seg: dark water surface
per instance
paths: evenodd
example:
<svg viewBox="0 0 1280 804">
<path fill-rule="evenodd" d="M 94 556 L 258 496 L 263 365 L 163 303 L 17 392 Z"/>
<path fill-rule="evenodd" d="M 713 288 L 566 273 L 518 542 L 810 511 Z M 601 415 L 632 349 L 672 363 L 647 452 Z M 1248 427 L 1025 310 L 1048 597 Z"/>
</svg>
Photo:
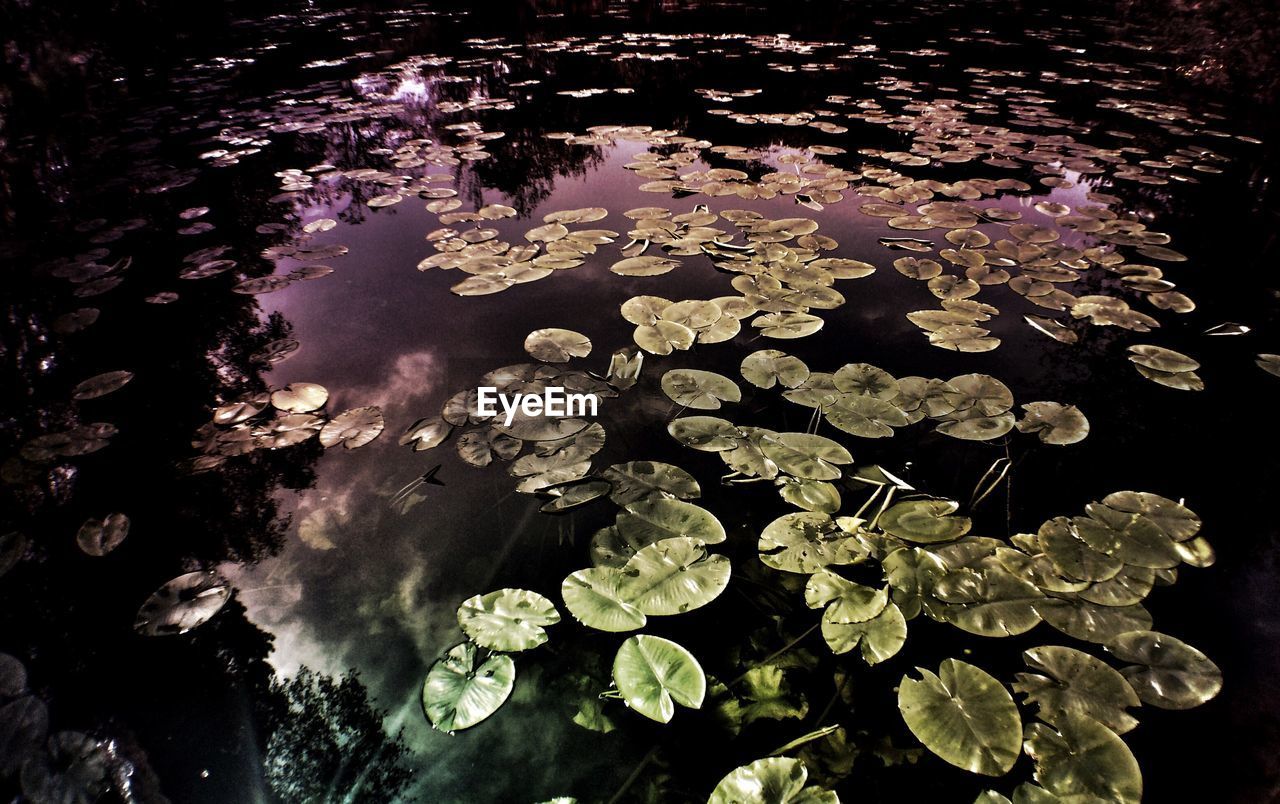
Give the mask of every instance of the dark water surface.
<svg viewBox="0 0 1280 804">
<path fill-rule="evenodd" d="M 1142 705 L 1126 741 L 1143 770 L 1146 801 L 1266 801 L 1280 792 L 1275 448 L 1277 379 L 1254 361 L 1280 349 L 1276 326 L 1275 209 L 1264 111 L 1195 90 L 1157 40 L 1097 17 L 980 5 L 782 11 L 712 4 L 572 6 L 537 16 L 520 4 L 488 7 L 282 8 L 277 15 L 211 12 L 191 30 L 161 16 L 91 27 L 15 9 L 29 27 L 6 56 L 0 153 L 4 275 L 0 449 L 0 646 L 27 675 L 0 688 L 0 792 L 16 800 L 259 801 L 543 801 L 548 799 L 702 801 L 725 774 L 821 726 L 838 725 L 857 747 L 809 774 L 848 801 L 970 801 L 988 787 L 1008 795 L 1036 769 L 1025 755 L 1004 779 L 977 778 L 922 750 L 896 710 L 901 675 L 959 657 L 1012 685 L 1025 649 L 1050 644 L 1106 652 L 1042 624 L 1023 635 L 991 640 L 918 616 L 899 655 L 869 668 L 856 652 L 835 658 L 816 632 L 772 662 L 786 674 L 777 712 L 727 732 L 710 705 L 660 726 L 606 699 L 607 734 L 573 723 L 580 706 L 611 686 L 609 667 L 625 636 L 586 629 L 562 605 L 560 580 L 587 565 L 592 533 L 612 523 L 618 508 L 604 499 L 559 517 L 538 512 L 547 498 L 518 492 L 503 460 L 474 469 L 454 450 L 466 428 L 426 453 L 396 444 L 401 433 L 496 368 L 526 363 L 525 335 L 549 326 L 585 333 L 594 348 L 566 369 L 605 375 L 612 352 L 636 345 L 618 306 L 637 294 L 676 300 L 742 296 L 734 274 L 693 247 L 663 276 L 617 276 L 637 208 L 748 210 L 770 219 L 811 218 L 828 256 L 869 262 L 875 274 L 834 283 L 845 302 L 817 310 L 823 329 L 800 340 L 760 337 L 748 317 L 734 338 L 646 359 L 639 383 L 601 405 L 607 440 L 590 471 L 633 460 L 669 461 L 698 478 L 701 505 L 724 522 L 735 582 L 709 606 L 646 627 L 689 648 L 712 677 L 731 680 L 801 636 L 819 617 L 801 605 L 804 578 L 760 565 L 755 543 L 765 524 L 792 510 L 766 483 L 724 484 L 718 456 L 681 447 L 665 431 L 678 410 L 658 385 L 666 370 L 697 367 L 734 378 L 744 400 L 710 413 L 742 425 L 803 432 L 812 412 L 744 381 L 738 365 L 756 349 L 785 349 L 817 372 L 868 362 L 899 378 L 991 374 L 1022 404 L 1045 399 L 1079 407 L 1091 426 L 1083 442 L 1055 447 L 1018 431 L 987 441 L 951 439 L 925 420 L 886 438 L 859 438 L 822 422 L 818 432 L 933 495 L 966 503 L 993 460 L 1009 458 L 1013 470 L 972 512 L 974 533 L 1004 540 L 1122 489 L 1156 492 L 1194 509 L 1218 558 L 1211 568 L 1183 567 L 1144 602 L 1158 630 L 1197 646 L 1222 669 L 1222 693 L 1188 712 Z M 431 728 L 420 703 L 427 668 L 463 637 L 455 612 L 465 598 L 506 587 L 535 590 L 558 606 L 547 646 L 517 654 L 513 698 L 481 725 L 450 735 Z M 981 324 L 1000 346 L 975 353 L 937 349 L 905 313 L 942 308 L 929 287 L 894 270 L 899 257 L 933 258 L 962 280 L 966 269 L 939 256 L 950 229 L 1028 244 L 1043 236 L 1014 222 L 1057 233 L 1049 254 L 1019 254 L 1007 270 L 1078 271 L 1052 286 L 1073 297 L 1050 310 L 1003 284 L 984 285 L 975 298 L 1000 312 Z M 518 244 L 552 212 L 600 207 L 608 215 L 566 227 L 617 233 L 561 271 L 484 296 L 451 293 L 469 274 L 424 262 L 472 228 L 496 229 L 484 242 Z M 209 424 L 218 406 L 304 381 L 329 390 L 322 418 L 375 405 L 387 429 L 361 448 L 323 447 L 310 427 L 293 440 L 267 410 L 244 426 Z M 167 580 L 198 570 L 218 570 L 233 591 L 213 618 L 179 635 L 151 636 L 133 626 L 140 606 Z M 1182 391 L 1146 380 L 1126 357 L 1132 344 L 1153 344 L 1195 357 L 1205 390 Z M 896 228 L 869 203 L 955 201 L 985 211 L 978 223 Z M 76 543 L 84 522 L 118 512 L 129 517 L 128 537 L 105 556 L 88 556 Z M 1140 313 L 1106 326 L 1064 309 L 1091 294 L 1118 297 Z M 319 264 L 333 272 L 254 295 L 243 282 Z M 1135 240 L 1097 238 L 1069 214 L 1134 221 Z M 1092 260 L 1108 251 L 1177 286 L 1134 283 Z M 816 190 L 762 194 L 760 177 L 774 172 L 830 182 Z M 84 733 L 73 768 L 45 747 L 46 731 Z M 78 382 L 120 369 L 133 375 L 120 389 L 88 399 Z M 1064 322 L 1078 338 L 1063 344 L 1028 326 L 1027 314 Z M 489 205 L 510 207 L 509 218 L 441 221 Z M 881 238 L 928 239 L 930 254 L 886 248 Z M 867 492 L 841 483 L 842 515 L 855 512 Z M 397 492 L 438 464 L 437 480 L 405 499 Z M 637 163 L 689 154 L 670 174 Z M 66 314 L 89 307 L 98 317 L 76 332 Z M 727 242 L 746 243 L 730 218 L 715 219 Z M 1245 325 L 1244 334 L 1206 334 L 1222 324 Z M 219 260 L 202 279 L 179 274 Z"/>
</svg>

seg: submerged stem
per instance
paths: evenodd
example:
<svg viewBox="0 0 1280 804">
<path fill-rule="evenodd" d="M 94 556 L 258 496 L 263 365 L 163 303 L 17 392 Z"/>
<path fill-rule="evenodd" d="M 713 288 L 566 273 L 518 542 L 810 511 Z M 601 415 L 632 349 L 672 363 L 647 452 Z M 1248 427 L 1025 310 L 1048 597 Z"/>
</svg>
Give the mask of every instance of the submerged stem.
<svg viewBox="0 0 1280 804">
<path fill-rule="evenodd" d="M 731 681 L 726 686 L 732 687 L 746 678 L 751 669 L 765 665 L 774 659 L 792 649 L 821 626 L 820 620 L 801 634 L 779 649 L 753 665 L 753 666 Z"/>
<path fill-rule="evenodd" d="M 616 804 L 626 792 L 635 782 L 639 777 L 643 770 L 653 759 L 656 755 L 660 746 L 655 744 L 636 766 L 614 795 L 608 800 L 608 804 Z"/>
</svg>

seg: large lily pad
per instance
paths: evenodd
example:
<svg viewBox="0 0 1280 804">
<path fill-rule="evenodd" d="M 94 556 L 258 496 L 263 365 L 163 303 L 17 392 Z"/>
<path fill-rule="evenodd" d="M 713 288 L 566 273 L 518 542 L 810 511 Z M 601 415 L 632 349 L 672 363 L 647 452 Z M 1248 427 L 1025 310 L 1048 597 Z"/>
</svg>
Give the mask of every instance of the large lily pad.
<svg viewBox="0 0 1280 804">
<path fill-rule="evenodd" d="M 834 480 L 841 477 L 842 472 L 839 466 L 853 463 L 853 457 L 841 444 L 822 436 L 804 433 L 784 433 L 760 439 L 761 451 L 784 472 L 795 477 L 812 480 Z"/>
<path fill-rule="evenodd" d="M 585 357 L 590 354 L 592 347 L 590 339 L 578 332 L 559 328 L 545 328 L 530 332 L 524 342 L 525 351 L 535 358 L 547 363 L 565 363 L 574 357 Z"/>
<path fill-rule="evenodd" d="M 192 572 L 179 576 L 164 584 L 151 595 L 139 610 L 134 626 L 139 633 L 149 636 L 173 635 L 185 633 L 205 623 L 220 611 L 230 597 L 231 587 L 220 574 L 212 570 Z"/>
<path fill-rule="evenodd" d="M 971 526 L 971 519 L 953 514 L 960 506 L 951 500 L 919 499 L 899 502 L 885 510 L 877 522 L 880 529 L 899 538 L 916 543 L 935 543 L 955 540 L 967 533 Z"/>
<path fill-rule="evenodd" d="M 429 669 L 423 688 L 422 701 L 424 711 L 434 727 L 442 731 L 451 732 L 469 728 L 483 721 L 499 709 L 511 694 L 515 680 L 515 664 L 509 655 L 493 654 L 481 661 L 480 649 L 469 641 L 453 647 Z"/>
<path fill-rule="evenodd" d="M 622 599 L 621 584 L 627 577 L 616 567 L 594 567 L 575 572 L 567 577 L 562 584 L 561 591 L 566 606 L 574 617 L 588 627 L 610 632 L 623 632 L 637 629 L 646 625 L 647 617 L 638 608 Z"/>
<path fill-rule="evenodd" d="M 1187 709 L 1200 705 L 1216 696 L 1222 685 L 1222 672 L 1210 659 L 1197 649 L 1175 638 L 1158 632 L 1141 630 L 1121 634 L 1107 643 L 1107 649 L 1120 660 L 1134 663 L 1120 670 L 1143 702 L 1163 709 Z"/>
<path fill-rule="evenodd" d="M 1024 651 L 1023 656 L 1028 665 L 1040 673 L 1019 673 L 1013 690 L 1025 695 L 1028 703 L 1035 703 L 1042 718 L 1053 723 L 1060 714 L 1069 713 L 1092 717 L 1120 735 L 1132 730 L 1138 723 L 1137 719 L 1128 714 L 1125 709 L 1140 706 L 1140 700 L 1123 675 L 1099 659 L 1085 652 L 1062 646 L 1042 646 Z"/>
<path fill-rule="evenodd" d="M 1139 766 L 1123 740 L 1103 724 L 1084 715 L 1068 712 L 1055 719 L 1052 727 L 1042 723 L 1031 724 L 1027 729 L 1025 749 L 1036 765 L 1035 778 L 1045 790 L 1056 797 L 1054 801 L 1084 804 L 1103 801 L 1118 804 L 1137 804 L 1142 798 L 1142 781 Z"/>
<path fill-rule="evenodd" d="M 766 526 L 759 540 L 760 559 L 766 565 L 783 571 L 809 574 L 817 572 L 830 565 L 840 565 L 857 563 L 865 559 L 868 551 L 856 533 L 846 531 L 829 515 L 813 512 L 797 512 L 781 516 Z"/>
<path fill-rule="evenodd" d="M 1017 708 L 1009 692 L 994 677 L 977 667 L 955 659 L 942 661 L 938 675 L 919 667 L 922 678 L 917 681 L 905 675 L 900 682 L 898 704 L 904 719 L 915 736 L 931 751 L 949 763 L 975 773 L 997 776 L 1007 773 L 1017 760 L 1021 748 L 1022 726 Z"/>
<path fill-rule="evenodd" d="M 465 633 L 478 645 L 496 651 L 507 652 L 527 650 L 545 643 L 548 638 L 544 627 L 559 622 L 560 616 L 551 601 L 543 596 L 528 590 L 506 588 L 483 595 L 476 595 L 463 602 L 457 612 L 458 622 Z"/>
<path fill-rule="evenodd" d="M 654 636 L 641 634 L 627 639 L 618 650 L 613 665 L 613 678 L 627 705 L 644 716 L 662 723 L 668 723 L 674 715 L 676 703 L 691 708 L 701 708 L 706 692 L 706 677 L 700 665 L 691 653 L 675 642 Z"/>
<path fill-rule="evenodd" d="M 708 800 L 708 804 L 839 804 L 839 799 L 834 792 L 813 786 L 804 787 L 809 774 L 801 760 L 788 757 L 767 757 L 738 768 L 726 775 L 716 786 Z"/>
<path fill-rule="evenodd" d="M 786 388 L 797 388 L 808 378 L 810 372 L 807 366 L 800 359 L 779 350 L 768 349 L 754 352 L 746 357 L 742 362 L 740 369 L 744 378 L 754 386 L 765 389 L 780 385 Z"/>
<path fill-rule="evenodd" d="M 614 488 L 609 498 L 617 504 L 625 506 L 630 503 L 656 496 L 667 496 L 682 499 L 697 498 L 700 494 L 700 488 L 696 480 L 686 471 L 668 463 L 645 461 L 634 461 L 613 465 L 603 471 L 601 476 L 612 483 Z"/>
<path fill-rule="evenodd" d="M 730 559 L 719 555 L 709 555 L 701 541 L 688 537 L 676 537 L 662 540 L 639 550 L 621 570 L 624 576 L 619 588 L 620 598 L 646 615 L 654 616 L 678 614 L 704 606 L 720 595 L 728 585 L 731 569 Z"/>
<path fill-rule="evenodd" d="M 675 369 L 665 373 L 661 380 L 661 386 L 666 395 L 675 402 L 685 407 L 701 410 L 714 410 L 720 408 L 722 402 L 737 402 L 741 400 L 741 390 L 730 378 L 714 372 L 692 369 Z"/>
</svg>

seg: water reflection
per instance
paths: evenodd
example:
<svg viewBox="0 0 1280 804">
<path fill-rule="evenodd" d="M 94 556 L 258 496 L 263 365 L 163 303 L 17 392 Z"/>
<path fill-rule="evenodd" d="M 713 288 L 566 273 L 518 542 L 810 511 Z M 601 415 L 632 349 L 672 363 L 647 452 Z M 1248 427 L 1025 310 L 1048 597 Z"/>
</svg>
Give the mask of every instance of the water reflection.
<svg viewBox="0 0 1280 804">
<path fill-rule="evenodd" d="M 965 164 L 933 161 L 974 119 L 1033 133 L 1043 146 L 1113 137 L 1102 152 L 1074 149 L 1079 162 L 1140 161 L 1134 144 L 1177 157 L 1177 107 L 1151 106 L 1142 99 L 1157 85 L 1109 65 L 1114 53 L 1061 60 L 1029 93 L 1034 76 L 1016 65 L 1049 50 L 1091 43 L 1069 30 L 1036 31 L 1027 41 L 1017 26 L 920 42 L 911 22 L 888 13 L 877 35 L 839 41 L 771 36 L 558 35 L 554 16 L 528 42 L 492 36 L 485 22 L 426 9 L 376 15 L 337 11 L 246 26 L 246 49 L 199 53 L 167 87 L 152 67 L 127 61 L 111 74 L 129 86 L 89 80 L 76 55 L 49 50 L 17 73 L 9 103 L 24 113 L 7 121 L 3 650 L 20 658 L 52 729 L 85 731 L 113 748 L 107 782 L 118 797 L 157 801 L 606 799 L 642 766 L 630 794 L 701 798 L 740 753 L 702 721 L 672 736 L 674 750 L 649 752 L 658 732 L 631 723 L 612 739 L 574 725 L 582 700 L 607 683 L 613 645 L 588 636 L 524 661 L 513 701 L 493 721 L 458 737 L 435 733 L 421 715 L 419 696 L 426 667 L 459 639 L 460 600 L 506 584 L 551 592 L 575 568 L 603 512 L 561 519 L 542 516 L 500 468 L 476 473 L 452 455 L 452 442 L 425 457 L 397 447 L 393 437 L 488 371 L 524 361 L 524 334 L 548 325 L 583 331 L 597 345 L 587 367 L 602 374 L 613 349 L 632 343 L 617 306 L 633 294 L 677 292 L 691 299 L 734 294 L 708 259 L 687 259 L 676 284 L 618 277 L 609 258 L 490 296 L 463 298 L 450 293 L 460 271 L 412 268 L 435 251 L 423 236 L 440 224 L 419 198 L 371 209 L 401 176 L 440 173 L 465 211 L 502 203 L 519 217 L 486 223 L 517 244 L 548 212 L 603 205 L 613 214 L 601 223 L 625 232 L 620 211 L 658 204 L 685 213 L 706 202 L 714 213 L 743 205 L 773 218 L 813 216 L 842 253 L 872 259 L 880 271 L 852 286 L 849 303 L 823 315 L 831 340 L 798 342 L 793 351 L 813 367 L 872 361 L 898 376 L 992 371 L 1019 400 L 1062 399 L 1084 408 L 1097 434 L 1082 450 L 1059 454 L 1023 449 L 1014 482 L 990 502 L 981 524 L 995 534 L 1028 528 L 1117 488 L 1142 487 L 1195 496 L 1196 508 L 1214 525 L 1223 564 L 1160 598 L 1157 621 L 1179 622 L 1227 671 L 1227 693 L 1186 720 L 1153 715 L 1133 741 L 1157 800 L 1176 784 L 1178 734 L 1239 734 L 1202 750 L 1220 766 L 1233 768 L 1232 796 L 1245 801 L 1274 782 L 1273 767 L 1233 748 L 1272 745 L 1277 701 L 1265 686 L 1274 620 L 1239 590 L 1274 584 L 1273 527 L 1237 546 L 1221 535 L 1258 530 L 1251 512 L 1265 507 L 1224 470 L 1238 462 L 1238 447 L 1212 426 L 1239 399 L 1258 399 L 1267 380 L 1238 347 L 1197 336 L 1210 322 L 1247 320 L 1264 338 L 1273 332 L 1268 280 L 1249 261 L 1262 236 L 1248 223 L 1254 196 L 1243 168 L 1183 154 L 1188 163 L 1163 162 L 1144 175 L 1202 177 L 1203 185 L 1150 185 L 1081 164 L 1057 172 L 1004 164 L 1033 135 L 994 136 L 981 175 L 1030 183 L 1053 176 L 1059 184 L 983 202 L 1045 224 L 1034 204 L 1086 206 L 1093 192 L 1174 234 L 1174 245 L 1204 263 L 1223 253 L 1218 231 L 1236 231 L 1228 253 L 1246 266 L 1226 277 L 1201 269 L 1177 273 L 1178 286 L 1201 305 L 1191 324 L 1170 323 L 1164 343 L 1196 353 L 1211 390 L 1191 401 L 1139 385 L 1114 328 L 1084 327 L 1075 350 L 1029 331 L 1013 311 L 989 325 L 1005 344 L 991 356 L 946 353 L 931 347 L 903 315 L 935 300 L 888 266 L 879 221 L 853 213 L 855 186 L 845 200 L 798 208 L 793 195 L 647 193 L 627 168 L 639 152 L 672 154 L 649 132 L 669 130 L 748 152 L 701 151 L 678 174 L 743 169 L 753 177 L 788 170 L 785 159 L 832 140 L 813 122 L 854 129 L 849 151 L 823 155 L 833 168 L 857 169 L 864 158 L 951 184 L 969 177 Z M 376 405 L 389 430 L 366 448 L 326 455 L 315 439 L 194 464 L 193 441 L 213 407 L 295 382 L 328 386 L 327 414 Z M 910 738 L 878 703 L 858 702 L 862 763 L 847 787 L 872 801 L 956 789 L 947 772 L 913 772 Z M 858 459 L 900 468 L 919 484 L 961 500 L 1003 447 L 967 449 L 929 433 L 858 444 Z M 127 627 L 147 594 L 181 572 L 218 567 L 235 583 L 235 598 L 214 619 L 184 637 L 153 640 Z M 678 459 L 675 444 L 653 442 L 669 412 L 654 377 L 608 413 L 609 459 Z M 696 464 L 708 505 L 751 540 L 768 507 L 715 485 L 716 461 Z M 759 656 L 794 636 L 724 607 L 692 621 L 723 631 L 707 656 L 746 633 Z M 120 549 L 101 559 L 80 555 L 75 530 L 87 518 L 125 511 L 134 524 Z M 117 431 L 99 451 L 34 455 L 30 440 L 108 421 Z M 243 281 L 330 263 L 335 272 L 257 297 L 229 292 Z M 127 368 L 136 379 L 120 392 L 78 404 L 68 401 L 75 384 L 102 371 Z M 676 355 L 662 367 L 695 365 L 734 375 L 744 350 Z M 435 485 L 407 512 L 391 499 L 408 482 L 440 463 Z M 108 134 L 65 133 L 58 114 L 94 115 L 101 104 Z M 175 266 L 234 259 L 238 264 L 201 280 L 175 278 Z M 63 333 L 57 316 L 89 305 L 102 311 L 85 331 Z M 794 411 L 752 410 L 759 423 L 802 429 Z M 747 754 L 783 743 L 759 729 L 746 734 Z M 911 659 L 933 664 L 952 647 L 943 637 Z M 1118 279 L 1084 279 L 1077 295 L 1119 288 Z M 614 14 L 609 4 L 568 4 L 552 11 Z M 293 338 L 301 345 L 274 364 L 268 346 Z M 1251 152 L 1226 141 L 1219 149 L 1248 166 Z M 435 156 L 415 165 L 402 148 L 420 146 Z M 1088 233 L 1068 232 L 1061 245 L 1088 247 Z M 29 94 L 38 83 L 57 88 L 37 104 Z M 1226 613 L 1205 613 L 1204 600 L 1225 600 Z M 312 221 L 336 220 L 334 228 L 306 231 Z"/>
</svg>

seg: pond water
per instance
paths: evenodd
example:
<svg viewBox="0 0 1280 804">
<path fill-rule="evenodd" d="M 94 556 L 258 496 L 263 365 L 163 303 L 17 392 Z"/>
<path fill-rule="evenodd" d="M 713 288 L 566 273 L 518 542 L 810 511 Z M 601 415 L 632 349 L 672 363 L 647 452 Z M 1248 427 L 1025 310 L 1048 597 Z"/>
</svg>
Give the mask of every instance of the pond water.
<svg viewBox="0 0 1280 804">
<path fill-rule="evenodd" d="M 1099 16 L 980 4 L 774 10 L 732 3 L 588 4 L 289 8 L 271 16 L 230 5 L 193 22 L 151 16 L 75 24 L 29 10 L 3 76 L 4 276 L 0 568 L 0 793 L 19 801 L 706 801 L 870 801 L 1113 800 L 1270 801 L 1280 789 L 1276 528 L 1270 515 L 1276 437 L 1269 410 L 1280 386 L 1271 151 L 1264 112 L 1199 89 L 1157 37 Z M 535 394 L 550 385 L 599 396 L 599 416 L 484 420 L 466 394 L 483 385 Z M 788 778 L 810 798 L 749 792 Z"/>
</svg>

